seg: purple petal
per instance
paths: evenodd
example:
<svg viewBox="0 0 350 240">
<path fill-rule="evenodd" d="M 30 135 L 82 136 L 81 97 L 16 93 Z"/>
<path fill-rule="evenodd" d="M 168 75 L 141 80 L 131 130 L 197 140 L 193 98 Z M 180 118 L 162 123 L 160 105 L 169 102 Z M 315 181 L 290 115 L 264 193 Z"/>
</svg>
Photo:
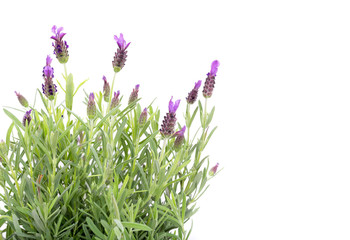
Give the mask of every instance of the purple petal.
<svg viewBox="0 0 350 240">
<path fill-rule="evenodd" d="M 115 91 L 114 93 L 115 97 L 118 97 L 120 95 L 120 91 L 118 89 L 117 94 Z"/>
<path fill-rule="evenodd" d="M 135 87 L 136 90 L 139 90 L 139 86 L 141 85 L 137 84 Z"/>
<path fill-rule="evenodd" d="M 184 134 L 186 130 L 186 126 L 183 126 L 183 128 L 175 133 L 176 136 L 184 136 Z"/>
<path fill-rule="evenodd" d="M 67 34 L 65 33 L 60 33 L 59 36 L 60 40 L 61 39 Z"/>
<path fill-rule="evenodd" d="M 194 88 L 198 90 L 200 88 L 201 84 L 202 81 L 200 79 L 199 81 L 195 83 L 195 87 Z"/>
<path fill-rule="evenodd" d="M 52 58 L 51 60 L 50 55 L 47 55 L 46 62 L 46 66 L 50 66 L 51 62 L 52 64 Z"/>
<path fill-rule="evenodd" d="M 105 76 L 103 76 L 103 79 L 106 84 L 107 82 L 107 80 Z"/>
<path fill-rule="evenodd" d="M 118 45 L 119 43 L 122 47 L 124 45 L 125 41 L 123 37 L 123 35 L 124 34 L 120 33 L 120 36 L 118 40 Z"/>
<path fill-rule="evenodd" d="M 176 111 L 178 108 L 180 103 L 180 99 L 178 100 L 176 100 L 174 105 L 173 108 L 173 112 L 177 112 Z"/>
<path fill-rule="evenodd" d="M 129 42 L 125 47 L 125 49 L 127 49 L 131 42 Z"/>
<path fill-rule="evenodd" d="M 63 27 L 59 27 L 57 30 L 57 34 L 60 34 L 63 29 Z"/>
<path fill-rule="evenodd" d="M 90 102 L 94 101 L 94 93 L 90 93 L 89 97 L 89 101 L 92 101 Z"/>
<path fill-rule="evenodd" d="M 216 75 L 216 74 L 218 70 L 218 68 L 220 64 L 218 60 L 216 60 L 212 62 L 210 74 L 212 75 Z"/>
<path fill-rule="evenodd" d="M 52 28 L 52 32 L 55 34 L 56 34 L 56 30 L 57 28 L 55 24 Z"/>
<path fill-rule="evenodd" d="M 169 111 L 170 112 L 174 112 L 172 111 L 173 109 L 174 104 L 172 100 L 173 98 L 173 96 L 172 96 L 169 102 L 169 107 L 168 105 Z"/>
</svg>

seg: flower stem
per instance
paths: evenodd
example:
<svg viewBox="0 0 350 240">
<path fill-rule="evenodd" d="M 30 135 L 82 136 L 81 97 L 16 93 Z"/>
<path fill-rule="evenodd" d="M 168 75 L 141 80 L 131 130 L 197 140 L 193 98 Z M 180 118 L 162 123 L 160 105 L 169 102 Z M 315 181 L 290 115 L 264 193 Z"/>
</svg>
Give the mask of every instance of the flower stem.
<svg viewBox="0 0 350 240">
<path fill-rule="evenodd" d="M 204 113 L 204 125 L 203 129 L 207 128 L 206 127 L 206 124 L 207 120 L 206 122 L 207 118 L 207 98 L 205 98 L 205 102 Z"/>
<path fill-rule="evenodd" d="M 163 143 L 163 144 L 160 157 L 159 159 L 159 163 L 161 164 L 163 160 L 165 153 L 165 148 L 167 144 L 168 138 L 164 138 Z"/>
<path fill-rule="evenodd" d="M 64 63 L 64 65 L 65 77 L 67 80 L 67 72 L 66 63 Z"/>
<path fill-rule="evenodd" d="M 191 119 L 190 110 L 190 104 L 187 103 L 186 112 L 186 118 L 189 118 L 185 120 L 189 121 L 188 122 L 187 127 L 187 145 L 189 145 L 190 133 L 190 123 Z"/>
<path fill-rule="evenodd" d="M 89 138 L 88 147 L 86 155 L 86 158 L 87 160 L 90 152 L 91 144 L 92 140 L 90 139 L 92 139 L 93 131 L 93 123 L 94 123 L 92 119 L 90 119 L 89 122 L 90 131 L 89 132 Z"/>
<path fill-rule="evenodd" d="M 114 90 L 114 86 L 116 75 L 117 73 L 115 72 L 113 77 L 112 84 L 110 91 L 109 99 L 108 103 L 107 110 L 106 114 L 109 112 L 112 98 L 112 95 Z"/>
</svg>

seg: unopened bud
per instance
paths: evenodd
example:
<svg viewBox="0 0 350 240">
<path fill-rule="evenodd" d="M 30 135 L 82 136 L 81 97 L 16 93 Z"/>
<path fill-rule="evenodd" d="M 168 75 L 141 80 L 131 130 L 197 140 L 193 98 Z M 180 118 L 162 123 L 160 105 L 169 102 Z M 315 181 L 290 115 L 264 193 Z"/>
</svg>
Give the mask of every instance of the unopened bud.
<svg viewBox="0 0 350 240">
<path fill-rule="evenodd" d="M 137 100 L 138 98 L 139 85 L 140 86 L 138 83 L 133 90 L 129 98 L 129 100 L 128 104 L 130 104 Z"/>
<path fill-rule="evenodd" d="M 174 147 L 175 151 L 179 151 L 181 148 L 184 142 L 185 138 L 184 139 L 184 135 L 186 128 L 186 127 L 185 125 L 182 129 L 174 134 L 176 137 L 175 141 L 174 142 Z"/>
<path fill-rule="evenodd" d="M 17 95 L 18 100 L 22 106 L 27 107 L 28 107 L 28 102 L 24 96 L 19 93 L 18 94 L 15 90 L 16 97 Z"/>
<path fill-rule="evenodd" d="M 28 127 L 30 123 L 32 118 L 31 119 L 31 115 L 30 115 L 32 110 L 30 110 L 26 112 L 23 118 L 22 123 L 24 126 L 28 125 Z"/>
<path fill-rule="evenodd" d="M 89 98 L 88 104 L 87 107 L 87 114 L 89 119 L 93 119 L 95 117 L 96 113 L 96 105 L 94 99 L 94 93 L 90 93 Z"/>
<path fill-rule="evenodd" d="M 188 97 L 186 99 L 189 104 L 193 104 L 196 100 L 198 95 L 198 89 L 200 88 L 201 84 L 201 80 L 199 80 L 199 81 L 195 83 L 195 87 L 190 91 L 192 92 L 189 92 Z"/>
<path fill-rule="evenodd" d="M 147 119 L 147 108 L 145 108 L 140 115 L 139 122 L 140 125 L 142 126 L 146 123 Z"/>
<path fill-rule="evenodd" d="M 112 109 L 116 107 L 119 103 L 120 100 L 119 99 L 120 91 L 119 90 L 116 92 L 114 92 L 114 96 L 111 102 L 110 110 L 111 109 Z"/>
<path fill-rule="evenodd" d="M 110 92 L 110 86 L 105 76 L 103 76 L 104 85 L 103 88 L 103 94 L 105 102 L 109 102 Z"/>
<path fill-rule="evenodd" d="M 209 175 L 212 176 L 214 176 L 216 174 L 219 164 L 218 162 L 214 167 L 213 166 L 209 172 Z"/>
</svg>

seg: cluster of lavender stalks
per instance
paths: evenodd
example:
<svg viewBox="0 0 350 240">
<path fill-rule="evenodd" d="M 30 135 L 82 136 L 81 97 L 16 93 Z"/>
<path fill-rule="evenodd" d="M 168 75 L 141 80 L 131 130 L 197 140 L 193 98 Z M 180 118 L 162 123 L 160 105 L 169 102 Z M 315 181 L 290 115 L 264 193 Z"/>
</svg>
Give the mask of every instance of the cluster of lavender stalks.
<svg viewBox="0 0 350 240">
<path fill-rule="evenodd" d="M 165 116 L 161 126 L 160 132 L 163 138 L 171 138 L 176 137 L 174 144 L 175 149 L 180 148 L 184 141 L 184 136 L 186 129 L 186 125 L 179 131 L 175 132 L 176 118 L 176 111 L 180 105 L 180 100 L 172 101 L 173 97 L 171 97 L 168 107 L 169 112 Z M 63 38 L 66 34 L 62 32 L 64 27 L 57 28 L 55 25 L 51 28 L 54 35 L 50 37 L 55 41 L 51 44 L 54 48 L 53 52 L 59 62 L 65 66 L 69 59 L 68 50 L 69 46 Z M 49 54 L 46 58 L 46 64 L 43 68 L 43 74 L 44 82 L 42 85 L 42 91 L 49 101 L 54 100 L 57 90 L 57 86 L 53 83 L 54 73 L 54 69 L 51 67 L 52 59 Z M 119 37 L 115 35 L 114 38 L 118 46 L 117 52 L 115 54 L 112 64 L 115 74 L 124 68 L 127 57 L 127 49 L 130 44 L 125 41 L 122 32 Z M 220 64 L 218 60 L 214 60 L 211 65 L 211 70 L 207 74 L 203 89 L 202 91 L 204 98 L 211 98 L 215 84 L 215 78 Z M 112 95 L 114 80 L 111 88 L 105 76 L 103 76 L 104 85 L 103 86 L 103 93 L 104 101 L 109 103 L 109 111 L 118 106 L 120 92 L 119 90 Z M 87 105 L 87 115 L 89 119 L 94 119 L 96 115 L 96 106 L 94 93 L 90 93 Z M 194 88 L 189 92 L 186 100 L 188 104 L 193 104 L 197 100 L 199 88 L 200 88 L 202 81 L 200 80 L 195 83 Z M 139 84 L 137 84 L 130 95 L 128 103 L 130 104 L 134 102 L 138 99 Z M 24 96 L 15 91 L 15 93 L 21 105 L 28 109 L 29 106 L 28 102 Z M 31 115 L 32 109 L 31 109 L 25 113 L 22 122 L 24 126 L 29 125 L 31 120 Z M 147 121 L 147 108 L 145 108 L 141 114 L 139 120 L 140 123 Z M 213 167 L 212 167 L 209 173 L 212 177 L 217 171 L 219 165 L 218 163 Z M 0 145 L 3 144 L 3 140 L 1 140 Z"/>
</svg>

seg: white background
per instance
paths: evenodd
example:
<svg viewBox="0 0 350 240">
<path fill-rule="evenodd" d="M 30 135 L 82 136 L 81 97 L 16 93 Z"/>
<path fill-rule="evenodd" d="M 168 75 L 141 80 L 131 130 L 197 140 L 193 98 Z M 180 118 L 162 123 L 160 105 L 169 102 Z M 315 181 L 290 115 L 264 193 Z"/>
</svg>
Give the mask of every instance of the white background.
<svg viewBox="0 0 350 240">
<path fill-rule="evenodd" d="M 349 161 L 350 127 L 350 84 L 349 80 L 350 50 L 350 8 L 347 1 L 297 1 L 210 1 L 36 1 L 4 1 L 0 2 L 0 82 L 0 105 L 20 107 L 13 91 L 20 92 L 33 102 L 35 89 L 40 88 L 43 81 L 41 75 L 47 53 L 52 55 L 50 32 L 52 25 L 64 26 L 70 54 L 68 71 L 73 73 L 76 83 L 89 77 L 90 81 L 83 87 L 89 92 L 102 88 L 102 74 L 111 80 L 113 73 L 111 62 L 117 46 L 112 35 L 123 33 L 127 41 L 131 41 L 126 66 L 117 77 L 116 87 L 127 97 L 135 84 L 141 84 L 140 93 L 144 106 L 157 96 L 156 102 L 164 114 L 170 96 L 184 99 L 198 79 L 204 80 L 213 60 L 218 59 L 221 63 L 217 76 L 217 84 L 209 104 L 217 109 L 213 124 L 219 126 L 207 151 L 213 165 L 218 161 L 223 169 L 215 179 L 199 204 L 201 208 L 194 220 L 193 240 L 226 239 L 238 240 L 325 239 L 350 239 L 350 165 Z M 0 138 L 4 138 L 10 122 L 1 110 L 0 115 Z M 62 66 L 55 60 L 53 64 L 56 76 L 61 80 Z M 83 105 L 76 102 L 75 111 L 85 112 Z M 185 105 L 183 100 L 179 112 L 183 112 Z"/>
</svg>

